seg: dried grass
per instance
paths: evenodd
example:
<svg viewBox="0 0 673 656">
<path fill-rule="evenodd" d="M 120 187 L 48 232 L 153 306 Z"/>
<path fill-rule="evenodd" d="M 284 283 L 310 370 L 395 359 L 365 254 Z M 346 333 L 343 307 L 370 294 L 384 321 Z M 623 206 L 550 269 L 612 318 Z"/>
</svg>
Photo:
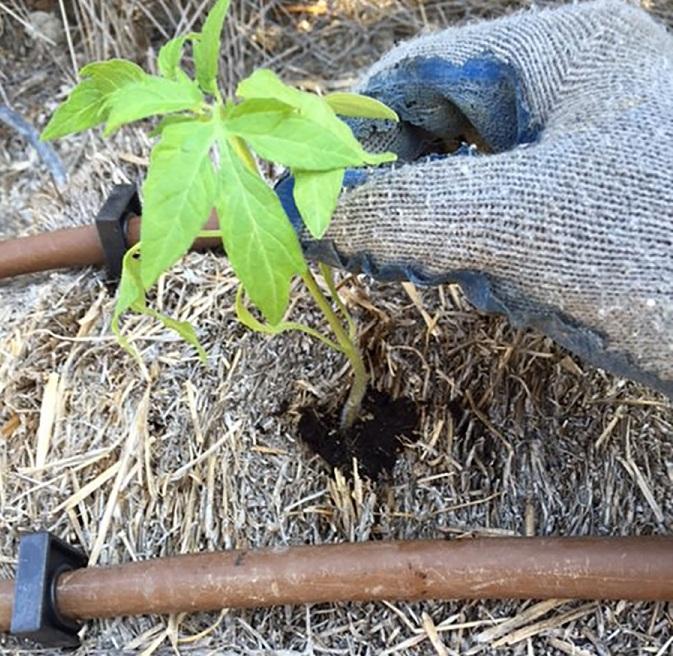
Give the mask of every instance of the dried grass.
<svg viewBox="0 0 673 656">
<path fill-rule="evenodd" d="M 112 299 L 100 272 L 89 270 L 26 277 L 0 285 L 0 522 L 1 572 L 11 576 L 19 531 L 45 527 L 85 547 L 93 562 L 106 564 L 206 549 L 361 540 L 476 535 L 669 533 L 673 528 L 673 413 L 668 400 L 584 365 L 536 333 L 513 330 L 504 320 L 476 314 L 454 286 L 425 290 L 349 278 L 341 290 L 357 317 L 367 355 L 379 387 L 414 398 L 422 407 L 421 440 L 407 448 L 391 481 L 375 483 L 330 472 L 297 441 L 292 423 L 300 406 L 335 396 L 347 383 L 343 360 L 299 334 L 271 340 L 245 332 L 235 321 L 232 306 L 235 283 L 225 260 L 212 255 L 192 255 L 158 286 L 157 304 L 196 323 L 209 354 L 208 367 L 201 366 L 190 348 L 145 319 L 131 319 L 128 327 L 147 364 L 143 371 L 116 346 L 109 329 Z M 672 645 L 673 610 L 669 604 L 586 603 L 512 602 L 342 604 L 160 617 L 122 618 L 89 623 L 79 653 L 175 653 L 666 654 Z M 327 3 L 236 0 L 223 59 L 227 86 L 254 65 L 267 64 L 308 87 L 345 87 L 392 42 L 422 30 L 483 15 L 499 14 L 526 3 L 470 1 L 337 0 Z M 88 222 L 111 183 L 142 179 L 149 144 L 138 130 L 125 130 L 107 146 L 95 135 L 65 140 L 56 146 L 74 175 L 61 199 L 28 148 L 1 127 L 0 232 L 6 235 L 42 230 L 53 225 Z M 43 9 L 60 18 L 61 6 L 49 0 L 2 0 L 0 96 L 40 127 L 71 83 L 72 59 L 64 33 L 57 49 L 39 37 L 31 38 L 5 7 L 28 23 L 30 10 Z M 78 1 L 65 3 L 75 59 L 130 55 L 147 64 L 160 39 L 190 27 L 201 2 Z M 294 312 L 309 322 L 320 319 L 300 289 Z M 0 650 L 17 653 L 16 643 L 4 636 Z M 669 3 L 661 1 L 649 8 L 671 14 Z"/>
</svg>

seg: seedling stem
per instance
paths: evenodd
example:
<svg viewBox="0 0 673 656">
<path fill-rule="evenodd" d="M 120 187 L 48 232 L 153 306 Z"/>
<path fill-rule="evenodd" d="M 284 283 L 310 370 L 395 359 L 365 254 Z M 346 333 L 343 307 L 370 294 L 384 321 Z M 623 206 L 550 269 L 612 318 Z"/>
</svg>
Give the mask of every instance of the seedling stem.
<svg viewBox="0 0 673 656">
<path fill-rule="evenodd" d="M 361 408 L 368 384 L 368 377 L 362 355 L 356 343 L 357 331 L 355 323 L 346 307 L 339 297 L 334 280 L 332 269 L 324 263 L 320 263 L 319 268 L 332 297 L 335 303 L 344 316 L 348 327 L 346 329 L 321 289 L 308 266 L 301 277 L 313 299 L 323 313 L 336 338 L 339 349 L 350 362 L 353 370 L 354 378 L 347 398 L 342 408 L 340 420 L 340 427 L 342 431 L 349 429 L 360 415 Z M 256 175 L 260 175 L 255 159 L 247 145 L 243 140 L 236 138 L 232 144 L 248 167 Z"/>
<path fill-rule="evenodd" d="M 362 355 L 357 345 L 346 330 L 318 285 L 311 271 L 307 269 L 302 278 L 314 300 L 325 316 L 336 338 L 340 348 L 351 364 L 354 375 L 353 383 L 350 389 L 349 394 L 342 409 L 340 424 L 341 430 L 346 430 L 351 427 L 359 415 L 367 387 L 368 377 Z M 331 270 L 327 276 L 331 279 Z M 346 306 L 342 306 L 344 312 Z"/>
</svg>

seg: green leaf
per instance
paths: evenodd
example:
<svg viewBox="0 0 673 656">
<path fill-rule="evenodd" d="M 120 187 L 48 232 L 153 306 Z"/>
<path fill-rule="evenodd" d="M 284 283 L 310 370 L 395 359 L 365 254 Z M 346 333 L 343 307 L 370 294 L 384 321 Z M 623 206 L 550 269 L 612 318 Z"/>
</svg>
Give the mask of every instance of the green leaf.
<svg viewBox="0 0 673 656">
<path fill-rule="evenodd" d="M 299 109 L 306 109 L 310 111 L 310 107 L 313 103 L 311 99 L 316 97 L 286 84 L 272 71 L 268 69 L 257 69 L 247 78 L 239 82 L 236 91 L 237 96 L 244 99 L 259 99 L 272 98 Z"/>
<path fill-rule="evenodd" d="M 351 93 L 336 92 L 325 95 L 325 100 L 336 113 L 345 116 L 375 119 L 385 119 L 397 122 L 399 121 L 399 117 L 393 110 L 383 103 L 370 97 L 359 94 Z"/>
<path fill-rule="evenodd" d="M 111 59 L 111 60 L 100 62 L 93 62 L 83 67 L 80 71 L 80 75 L 84 78 L 90 78 L 94 80 L 98 89 L 105 95 L 110 94 L 132 82 L 141 80 L 146 77 L 146 73 L 135 63 L 121 59 Z"/>
<path fill-rule="evenodd" d="M 293 116 L 300 116 L 297 110 L 291 106 L 276 99 L 250 99 L 236 105 L 231 105 L 225 108 L 223 120 L 225 128 L 231 132 L 244 130 L 256 134 L 262 134 L 276 127 L 281 121 Z"/>
<path fill-rule="evenodd" d="M 206 361 L 206 353 L 199 341 L 193 326 L 188 322 L 175 320 L 151 308 L 146 306 L 145 293 L 141 278 L 141 253 L 142 243 L 138 243 L 126 252 L 123 263 L 122 275 L 111 325 L 113 332 L 121 346 L 139 361 L 141 356 L 121 332 L 120 323 L 121 315 L 127 310 L 131 309 L 141 314 L 155 318 L 168 328 L 176 332 L 196 349 L 202 361 Z"/>
<path fill-rule="evenodd" d="M 275 335 L 292 330 L 302 332 L 321 341 L 334 350 L 343 352 L 342 346 L 326 337 L 313 328 L 294 322 L 281 322 L 274 325 L 267 323 L 263 323 L 255 318 L 245 305 L 244 300 L 244 289 L 239 285 L 235 300 L 235 308 L 237 319 L 245 326 L 251 330 L 264 334 Z"/>
<path fill-rule="evenodd" d="M 162 76 L 169 79 L 176 79 L 185 42 L 189 37 L 189 35 L 182 35 L 172 39 L 163 45 L 160 50 L 158 55 L 157 62 L 159 70 Z"/>
<path fill-rule="evenodd" d="M 267 69 L 257 69 L 250 76 L 239 83 L 236 92 L 238 96 L 247 100 L 258 99 L 273 99 L 293 107 L 298 110 L 304 115 L 328 130 L 346 138 L 352 137 L 352 133 L 346 124 L 339 120 L 329 105 L 321 98 L 315 94 L 304 92 L 284 83 L 276 74 Z"/>
<path fill-rule="evenodd" d="M 216 193 L 215 176 L 210 156 L 210 150 L 215 138 L 215 122 L 189 121 L 166 126 L 160 140 L 151 153 L 149 171 L 143 187 L 144 202 L 141 229 L 141 239 L 143 246 L 143 256 L 141 269 L 143 288 L 148 289 L 158 277 L 188 251 L 212 210 Z"/>
<path fill-rule="evenodd" d="M 235 107 L 223 122 L 227 133 L 242 137 L 262 158 L 296 169 L 319 171 L 368 164 L 377 164 L 394 160 L 395 156 L 391 153 L 375 154 L 367 153 L 345 125 L 347 132 L 343 134 L 328 130 L 324 126 L 278 100 L 270 99 L 249 99 Z"/>
<path fill-rule="evenodd" d="M 136 244 L 128 250 L 123 259 L 122 275 L 118 289 L 116 302 L 111 324 L 111 328 L 121 346 L 135 358 L 141 360 L 138 353 L 121 331 L 120 322 L 121 315 L 127 310 L 131 309 L 142 314 L 146 309 L 145 294 L 140 277 L 140 263 L 139 256 L 140 244 Z"/>
<path fill-rule="evenodd" d="M 301 216 L 311 235 L 317 239 L 321 239 L 328 227 L 342 187 L 345 169 L 337 169 L 329 171 L 293 171 L 294 179 L 294 199 Z"/>
<path fill-rule="evenodd" d="M 75 87 L 66 101 L 57 108 L 41 134 L 41 140 L 49 140 L 80 132 L 97 125 L 105 120 L 105 116 L 102 111 L 105 101 L 105 97 L 100 91 L 93 80 L 85 80 Z"/>
<path fill-rule="evenodd" d="M 139 309 L 141 310 L 145 308 L 145 291 L 142 285 L 140 274 L 140 245 L 138 242 L 128 250 L 124 256 L 123 260 L 122 275 L 118 289 L 115 309 L 113 317 L 113 326 L 119 319 L 122 313 L 129 309 Z"/>
<path fill-rule="evenodd" d="M 226 252 L 234 270 L 250 298 L 258 307 L 269 323 L 276 324 L 280 322 L 288 306 L 290 281 L 293 275 L 303 273 L 307 266 L 297 237 L 276 195 L 261 178 L 248 170 L 233 151 L 226 139 L 220 139 L 221 171 L 219 181 L 220 187 L 216 203 Z"/>
<path fill-rule="evenodd" d="M 216 93 L 217 87 L 217 74 L 220 46 L 220 37 L 226 14 L 231 0 L 217 0 L 205 20 L 203 26 L 200 39 L 194 45 L 194 59 L 198 83 L 205 92 Z"/>
<path fill-rule="evenodd" d="M 314 94 L 301 91 L 283 83 L 273 72 L 267 69 L 259 69 L 238 85 L 236 94 L 245 100 L 232 113 L 232 117 L 242 119 L 239 125 L 234 124 L 234 129 L 241 129 L 244 121 L 247 134 L 238 133 L 263 157 L 291 167 L 310 170 L 326 170 L 349 166 L 376 165 L 396 160 L 395 153 L 368 154 L 353 135 L 348 125 L 338 118 L 334 111 L 324 99 Z M 267 112 L 262 104 L 266 102 L 276 101 L 294 108 L 298 111 L 299 117 L 293 115 L 287 120 L 279 123 L 277 129 L 281 134 L 255 134 L 254 120 L 244 120 L 241 114 L 254 114 Z M 305 148 L 323 150 L 323 158 L 317 167 L 314 160 L 305 160 L 304 164 L 288 163 L 299 155 L 303 158 L 301 142 L 307 139 L 312 142 L 304 144 Z M 298 117 L 308 121 L 302 128 L 298 126 Z M 292 133 L 298 128 L 303 132 L 299 135 Z M 275 155 L 268 157 L 262 149 Z M 256 144 L 248 137 L 253 134 Z"/>
<path fill-rule="evenodd" d="M 146 76 L 142 80 L 131 83 L 116 91 L 109 96 L 106 106 L 109 110 L 105 132 L 106 136 L 123 124 L 142 119 L 153 115 L 185 110 L 195 110 L 203 103 L 203 97 L 197 86 L 190 81 L 184 80 L 175 81 L 153 76 Z"/>
<path fill-rule="evenodd" d="M 105 103 L 109 95 L 131 83 L 143 78 L 145 74 L 136 64 L 123 60 L 111 60 L 107 62 L 95 62 L 84 67 L 80 72 L 85 79 L 72 91 L 68 99 L 57 108 L 41 135 L 41 140 L 48 140 L 83 131 L 105 121 L 107 113 Z"/>
<path fill-rule="evenodd" d="M 237 292 L 235 300 L 235 308 L 237 319 L 244 325 L 255 332 L 272 335 L 276 335 L 286 330 L 287 323 L 283 322 L 273 325 L 261 322 L 255 318 L 245 305 L 243 298 L 244 292 L 243 286 L 239 286 Z"/>
<path fill-rule="evenodd" d="M 169 125 L 197 120 L 193 115 L 173 114 L 162 118 L 154 128 L 149 132 L 148 136 L 155 137 L 161 135 L 164 129 Z"/>
<path fill-rule="evenodd" d="M 147 308 L 145 314 L 158 320 L 167 328 L 174 331 L 183 339 L 196 349 L 200 359 L 204 364 L 207 359 L 207 354 L 200 341 L 193 326 L 189 322 L 176 320 L 151 308 Z"/>
</svg>

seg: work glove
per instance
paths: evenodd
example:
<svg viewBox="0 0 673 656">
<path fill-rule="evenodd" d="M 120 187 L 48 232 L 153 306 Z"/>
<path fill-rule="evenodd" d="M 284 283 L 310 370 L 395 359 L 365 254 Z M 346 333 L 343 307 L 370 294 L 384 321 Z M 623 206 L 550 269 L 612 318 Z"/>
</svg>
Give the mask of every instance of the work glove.
<svg viewBox="0 0 673 656">
<path fill-rule="evenodd" d="M 390 169 L 349 176 L 357 184 L 342 194 L 332 225 L 323 241 L 306 244 L 307 254 L 352 271 L 363 271 L 380 280 L 409 280 L 421 285 L 456 282 L 478 310 L 505 314 L 515 326 L 536 328 L 584 359 L 618 375 L 637 380 L 673 397 L 673 37 L 643 11 L 617 0 L 601 0 L 541 11 L 529 11 L 500 19 L 446 30 L 399 45 L 373 66 L 358 90 L 391 106 L 402 118 L 399 125 L 383 121 L 355 121 L 353 130 L 370 150 L 395 150 L 401 160 Z M 437 155 L 463 143 L 454 155 Z"/>
</svg>

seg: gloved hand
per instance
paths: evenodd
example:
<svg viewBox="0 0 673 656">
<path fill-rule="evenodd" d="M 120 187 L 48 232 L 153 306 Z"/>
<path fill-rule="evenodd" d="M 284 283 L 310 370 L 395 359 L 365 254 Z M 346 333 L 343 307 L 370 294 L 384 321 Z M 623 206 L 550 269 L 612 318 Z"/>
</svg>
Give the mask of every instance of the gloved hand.
<svg viewBox="0 0 673 656">
<path fill-rule="evenodd" d="M 472 303 L 482 311 L 504 313 L 515 325 L 535 327 L 585 359 L 616 374 L 638 380 L 673 397 L 673 38 L 643 11 L 616 0 L 603 0 L 532 12 L 447 30 L 399 45 L 373 67 L 358 90 L 381 100 L 396 110 L 403 121 L 399 126 L 380 122 L 358 122 L 353 129 L 370 150 L 395 149 L 403 162 L 386 171 L 371 171 L 365 183 L 344 192 L 326 239 L 307 245 L 307 254 L 384 280 L 407 279 L 423 284 L 457 281 Z M 422 158 L 464 138 L 474 139 L 471 126 L 481 135 L 481 150 L 492 150 L 487 154 Z"/>
</svg>

